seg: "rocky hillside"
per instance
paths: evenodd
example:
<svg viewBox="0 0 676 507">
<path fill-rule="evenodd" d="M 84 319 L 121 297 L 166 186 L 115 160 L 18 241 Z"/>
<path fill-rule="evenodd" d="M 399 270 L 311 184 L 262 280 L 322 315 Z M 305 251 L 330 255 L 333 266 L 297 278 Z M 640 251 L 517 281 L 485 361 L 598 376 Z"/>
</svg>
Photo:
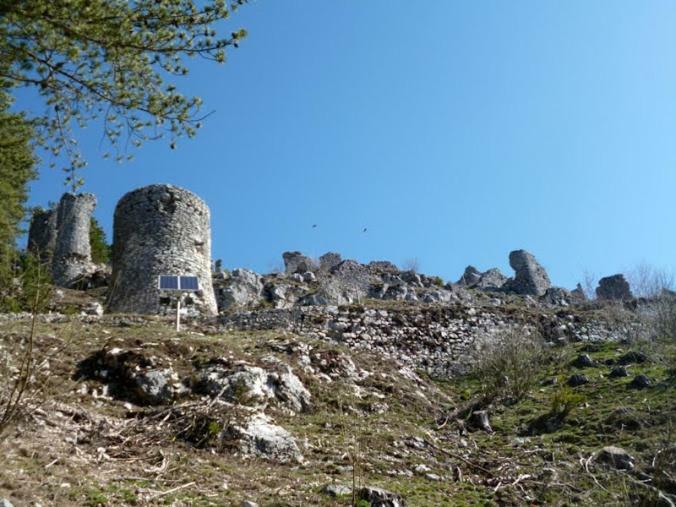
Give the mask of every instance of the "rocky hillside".
<svg viewBox="0 0 676 507">
<path fill-rule="evenodd" d="M 68 312 L 38 318 L 33 353 L 35 367 L 18 417 L 7 431 L 1 444 L 0 497 L 13 505 L 246 505 L 277 506 L 318 505 L 535 505 L 671 505 L 676 501 L 675 450 L 672 430 L 676 373 L 674 342 L 646 328 L 650 305 L 638 303 L 557 307 L 519 296 L 469 290 L 472 299 L 448 304 L 373 300 L 348 305 L 233 312 L 216 320 L 194 319 L 177 335 L 170 321 L 157 317 L 99 316 L 92 295 L 66 291 L 58 297 Z M 11 387 L 31 330 L 28 316 L 3 316 L 0 325 L 4 393 Z"/>
<path fill-rule="evenodd" d="M 329 253 L 316 262 L 295 251 L 284 254 L 285 271 L 261 276 L 248 270 L 215 271 L 214 286 L 220 309 L 218 318 L 187 311 L 180 334 L 170 317 L 105 314 L 106 285 L 88 290 L 55 289 L 44 314 L 0 314 L 1 440 L 0 498 L 3 506 L 231 505 L 292 506 L 304 505 L 413 506 L 466 505 L 674 505 L 676 501 L 676 449 L 672 432 L 676 378 L 676 295 L 667 292 L 653 299 L 634 299 L 622 275 L 602 278 L 595 301 L 587 301 L 580 287 L 572 291 L 552 286 L 548 275 L 531 254 L 519 250 L 509 254 L 514 276 L 468 267 L 456 283 L 398 268 L 389 262 L 358 263 Z M 5 421 L 6 401 L 23 389 L 23 397 L 13 420 Z"/>
</svg>

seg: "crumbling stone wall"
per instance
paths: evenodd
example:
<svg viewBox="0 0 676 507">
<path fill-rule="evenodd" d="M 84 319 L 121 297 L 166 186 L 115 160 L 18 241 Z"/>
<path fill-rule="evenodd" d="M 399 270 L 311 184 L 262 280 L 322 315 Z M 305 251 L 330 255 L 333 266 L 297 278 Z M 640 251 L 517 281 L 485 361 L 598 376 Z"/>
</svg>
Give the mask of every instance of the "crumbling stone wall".
<svg viewBox="0 0 676 507">
<path fill-rule="evenodd" d="M 70 287 L 81 277 L 92 269 L 90 241 L 90 229 L 91 217 L 96 204 L 96 197 L 92 194 L 79 194 L 65 193 L 62 197 L 57 208 L 57 233 L 52 263 L 52 275 L 56 286 Z"/>
<path fill-rule="evenodd" d="M 189 297 L 188 305 L 201 315 L 216 315 L 217 311 L 211 277 L 211 245 L 210 212 L 208 206 L 194 194 L 184 189 L 170 185 L 151 185 L 128 193 L 121 198 L 115 209 L 112 257 L 112 276 L 109 299 L 107 305 L 108 311 L 123 313 L 156 314 L 162 311 L 158 281 L 159 275 L 192 275 L 198 278 L 201 291 Z"/>
<path fill-rule="evenodd" d="M 350 347 L 377 351 L 410 367 L 422 369 L 432 376 L 442 378 L 467 371 L 476 359 L 483 346 L 509 330 L 516 329 L 524 333 L 537 333 L 550 343 L 555 344 L 559 341 L 579 341 L 618 340 L 630 333 L 637 317 L 629 313 L 627 320 L 601 319 L 593 312 L 558 311 L 554 312 L 529 311 L 517 312 L 511 307 L 478 306 L 463 304 L 425 306 L 415 304 L 408 307 L 384 309 L 355 305 L 342 307 L 332 306 L 301 307 L 240 313 L 220 316 L 221 323 L 226 329 L 251 330 L 283 329 L 314 338 L 341 342 Z"/>
<path fill-rule="evenodd" d="M 58 230 L 57 225 L 57 214 L 56 209 L 36 209 L 33 213 L 30 224 L 27 245 L 28 251 L 35 255 L 44 263 L 50 264 L 52 260 L 53 254 L 56 244 L 57 234 Z"/>
</svg>

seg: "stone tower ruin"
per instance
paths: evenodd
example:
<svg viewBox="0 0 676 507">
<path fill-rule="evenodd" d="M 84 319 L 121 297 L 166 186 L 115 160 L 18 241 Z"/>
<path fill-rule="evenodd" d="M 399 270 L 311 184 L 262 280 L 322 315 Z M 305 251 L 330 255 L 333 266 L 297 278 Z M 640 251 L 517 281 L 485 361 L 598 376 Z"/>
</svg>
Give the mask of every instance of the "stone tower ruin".
<svg viewBox="0 0 676 507">
<path fill-rule="evenodd" d="M 51 266 L 53 254 L 56 244 L 57 235 L 58 231 L 57 226 L 57 213 L 56 209 L 36 209 L 33 213 L 29 228 L 27 249 L 44 263 Z"/>
<path fill-rule="evenodd" d="M 92 194 L 79 194 L 65 193 L 60 200 L 57 210 L 57 223 L 58 229 L 52 263 L 52 275 L 56 285 L 65 287 L 72 286 L 84 274 L 92 269 L 90 238 L 90 227 L 92 214 L 96 204 L 96 197 Z"/>
<path fill-rule="evenodd" d="M 91 273 L 95 267 L 91 261 L 90 231 L 91 217 L 96 204 L 96 197 L 92 194 L 79 194 L 65 193 L 54 208 L 46 210 L 39 209 L 34 211 L 30 224 L 27 249 L 41 260 L 49 269 L 52 275 L 55 285 L 62 287 L 73 287 L 85 276 Z"/>
<path fill-rule="evenodd" d="M 210 214 L 208 206 L 194 194 L 184 189 L 170 185 L 151 185 L 130 192 L 123 196 L 117 204 L 114 216 L 112 263 L 112 282 L 107 306 L 109 312 L 155 314 L 162 312 L 161 293 L 158 286 L 158 276 L 163 275 L 188 275 L 197 276 L 201 290 L 190 296 L 192 307 L 203 315 L 217 315 L 217 307 L 212 284 Z"/>
</svg>

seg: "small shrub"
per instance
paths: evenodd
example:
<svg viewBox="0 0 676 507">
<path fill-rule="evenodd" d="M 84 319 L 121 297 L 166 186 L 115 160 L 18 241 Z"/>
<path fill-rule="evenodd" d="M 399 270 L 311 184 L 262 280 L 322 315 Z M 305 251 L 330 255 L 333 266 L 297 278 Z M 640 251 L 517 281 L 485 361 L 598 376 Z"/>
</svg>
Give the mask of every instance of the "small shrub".
<svg viewBox="0 0 676 507">
<path fill-rule="evenodd" d="M 656 300 L 655 323 L 656 331 L 658 338 L 669 341 L 676 341 L 676 293 L 669 291 L 664 291 L 662 295 Z"/>
<path fill-rule="evenodd" d="M 564 386 L 553 393 L 550 402 L 550 407 L 549 411 L 533 420 L 528 426 L 526 434 L 535 435 L 545 433 L 551 433 L 559 429 L 570 414 L 584 399 L 581 395 L 574 392 L 568 387 Z M 560 441 L 567 441 L 565 437 Z M 571 440 L 574 441 L 576 437 Z"/>
<path fill-rule="evenodd" d="M 550 402 L 550 410 L 549 415 L 556 417 L 562 420 L 566 418 L 572 411 L 576 407 L 584 400 L 583 396 L 574 392 L 569 387 L 565 386 L 560 389 L 556 390 L 552 396 Z"/>
<path fill-rule="evenodd" d="M 440 287 L 443 287 L 444 285 L 444 281 L 441 277 L 437 276 L 433 276 L 431 281 L 433 285 Z"/>
<path fill-rule="evenodd" d="M 487 344 L 479 353 L 479 359 L 475 365 L 474 374 L 480 382 L 482 394 L 487 401 L 504 397 L 516 401 L 523 398 L 530 390 L 540 373 L 540 367 L 543 363 L 543 344 L 540 335 L 528 335 L 517 330 L 510 330 L 498 337 L 496 341 Z"/>
</svg>

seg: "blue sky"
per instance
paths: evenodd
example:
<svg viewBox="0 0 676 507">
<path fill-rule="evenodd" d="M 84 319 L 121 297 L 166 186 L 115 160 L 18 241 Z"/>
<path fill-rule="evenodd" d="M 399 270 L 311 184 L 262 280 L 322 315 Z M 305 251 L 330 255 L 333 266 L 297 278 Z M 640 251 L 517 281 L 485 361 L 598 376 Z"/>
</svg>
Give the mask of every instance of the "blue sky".
<svg viewBox="0 0 676 507">
<path fill-rule="evenodd" d="M 508 251 L 523 247 L 536 255 L 557 285 L 573 287 L 585 269 L 598 275 L 614 274 L 643 261 L 676 271 L 676 10 L 670 1 L 494 1 L 304 0 L 287 1 L 259 0 L 243 8 L 225 29 L 245 27 L 250 35 L 224 66 L 195 61 L 189 78 L 176 82 L 183 91 L 203 97 L 206 111 L 215 110 L 195 139 L 181 141 L 174 152 L 162 141 L 145 145 L 131 162 L 121 165 L 99 158 L 100 131 L 93 124 L 81 139 L 89 163 L 84 190 L 96 193 L 100 204 L 95 213 L 111 237 L 114 205 L 125 192 L 150 183 L 173 183 L 198 193 L 212 208 L 213 258 L 221 258 L 226 267 L 248 267 L 265 273 L 279 264 L 283 250 L 300 250 L 316 257 L 330 249 L 359 260 L 387 259 L 399 263 L 417 257 L 422 271 L 455 281 L 469 263 L 483 270 L 496 266 L 509 274 Z M 63 189 L 61 173 L 46 168 L 32 185 L 31 205 L 58 200 Z M 38 107 L 29 97 L 16 106 Z"/>
</svg>

